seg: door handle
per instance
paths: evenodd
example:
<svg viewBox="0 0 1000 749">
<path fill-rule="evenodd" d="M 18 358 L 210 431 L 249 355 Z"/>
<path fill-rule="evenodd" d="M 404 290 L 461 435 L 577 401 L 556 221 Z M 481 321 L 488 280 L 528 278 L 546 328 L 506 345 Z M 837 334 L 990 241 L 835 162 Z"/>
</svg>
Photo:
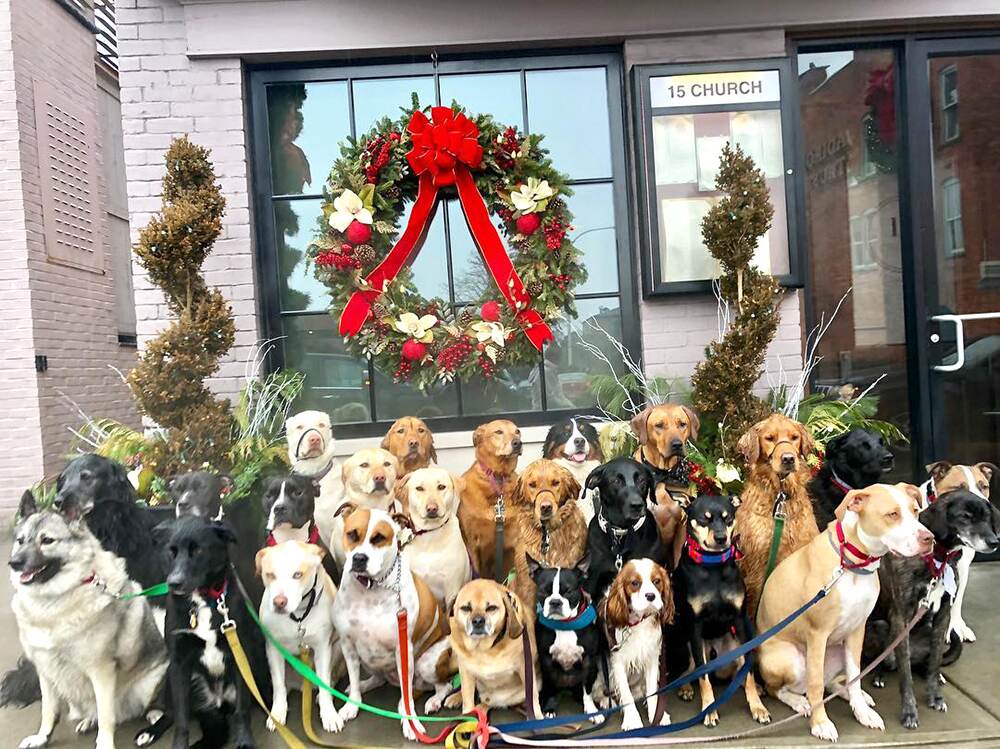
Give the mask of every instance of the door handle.
<svg viewBox="0 0 1000 749">
<path fill-rule="evenodd" d="M 954 324 L 956 329 L 956 362 L 949 364 L 932 365 L 934 370 L 942 372 L 953 372 L 962 369 L 965 363 L 965 353 L 964 322 L 992 319 L 1000 319 L 1000 312 L 989 312 L 987 313 L 974 313 L 961 315 L 945 314 L 932 316 L 930 320 L 938 322 L 950 322 Z"/>
</svg>

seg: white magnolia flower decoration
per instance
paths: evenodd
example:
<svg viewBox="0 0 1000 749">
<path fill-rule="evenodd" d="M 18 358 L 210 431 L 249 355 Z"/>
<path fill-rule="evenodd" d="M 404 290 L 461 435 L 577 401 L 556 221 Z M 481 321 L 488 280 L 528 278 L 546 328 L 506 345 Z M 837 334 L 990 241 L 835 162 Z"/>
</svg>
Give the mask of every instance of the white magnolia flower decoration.
<svg viewBox="0 0 1000 749">
<path fill-rule="evenodd" d="M 501 323 L 495 322 L 481 321 L 472 324 L 470 327 L 475 334 L 478 342 L 482 343 L 491 342 L 498 346 L 503 347 L 505 343 L 507 331 Z"/>
<path fill-rule="evenodd" d="M 731 464 L 725 462 L 720 458 L 717 463 L 716 478 L 723 484 L 727 484 L 741 479 L 739 470 Z"/>
<path fill-rule="evenodd" d="M 416 314 L 409 312 L 403 312 L 395 323 L 395 327 L 398 331 L 403 333 L 420 342 L 427 343 L 433 339 L 431 328 L 438 323 L 438 319 L 433 315 L 427 314 L 419 318 Z"/>
<path fill-rule="evenodd" d="M 334 199 L 334 211 L 329 218 L 329 223 L 332 228 L 343 233 L 351 223 L 356 220 L 364 224 L 373 224 L 373 217 L 371 211 L 365 207 L 363 200 L 355 193 L 349 189 L 345 189 L 340 196 Z"/>
<path fill-rule="evenodd" d="M 515 208 L 522 213 L 531 213 L 545 208 L 539 205 L 550 198 L 555 194 L 555 190 L 548 184 L 547 180 L 539 180 L 534 177 L 529 177 L 526 184 L 520 185 L 517 190 L 511 192 L 511 201 Z"/>
</svg>

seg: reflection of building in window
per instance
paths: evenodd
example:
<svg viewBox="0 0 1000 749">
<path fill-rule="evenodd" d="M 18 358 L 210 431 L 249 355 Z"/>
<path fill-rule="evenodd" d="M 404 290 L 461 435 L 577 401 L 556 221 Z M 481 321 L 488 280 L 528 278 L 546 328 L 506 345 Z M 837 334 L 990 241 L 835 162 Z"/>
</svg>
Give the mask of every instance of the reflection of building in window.
<svg viewBox="0 0 1000 749">
<path fill-rule="evenodd" d="M 877 173 L 877 168 L 875 160 L 871 151 L 871 144 L 868 135 L 869 130 L 873 127 L 873 115 L 869 113 L 862 118 L 861 127 L 861 142 L 863 145 L 860 177 L 869 177 Z"/>
<path fill-rule="evenodd" d="M 851 255 L 853 269 L 857 271 L 868 270 L 875 268 L 880 254 L 880 231 L 878 210 L 874 209 L 869 209 L 862 214 L 850 217 Z"/>
<path fill-rule="evenodd" d="M 945 255 L 951 257 L 964 254 L 964 237 L 962 219 L 960 182 L 958 178 L 948 178 L 942 184 L 942 223 L 944 234 L 943 246 Z"/>
<path fill-rule="evenodd" d="M 941 142 L 949 142 L 959 137 L 958 86 L 958 69 L 954 66 L 950 66 L 940 71 L 941 91 Z"/>
</svg>

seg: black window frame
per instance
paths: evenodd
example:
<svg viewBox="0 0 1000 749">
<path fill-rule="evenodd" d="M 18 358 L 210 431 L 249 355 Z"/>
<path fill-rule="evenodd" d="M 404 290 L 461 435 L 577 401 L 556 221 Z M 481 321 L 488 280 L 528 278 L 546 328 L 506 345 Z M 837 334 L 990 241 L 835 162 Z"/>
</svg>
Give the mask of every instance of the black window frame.
<svg viewBox="0 0 1000 749">
<path fill-rule="evenodd" d="M 357 64 L 346 61 L 294 64 L 247 65 L 250 157 L 255 269 L 259 311 L 265 339 L 280 338 L 282 331 L 277 249 L 272 205 L 270 144 L 268 137 L 267 85 L 287 83 L 307 83 L 362 78 L 390 78 L 433 75 L 436 92 L 440 93 L 438 75 L 521 71 L 524 96 L 524 70 L 606 67 L 612 179 L 572 179 L 573 184 L 611 183 L 613 188 L 618 277 L 618 293 L 578 293 L 576 300 L 618 297 L 622 325 L 621 342 L 634 361 L 642 365 L 638 291 L 632 249 L 633 241 L 630 155 L 626 146 L 626 109 L 624 71 L 621 49 L 606 49 L 478 55 L 439 56 L 432 62 L 408 60 L 370 60 Z M 599 414 L 597 407 L 545 410 L 545 378 L 541 385 L 542 410 L 516 411 L 509 414 L 520 426 L 548 425 L 567 415 Z M 468 431 L 489 419 L 508 415 L 499 413 L 426 418 L 429 426 L 436 432 Z M 338 436 L 348 438 L 383 435 L 393 419 L 380 419 L 372 421 L 338 424 Z M 267 367 L 270 372 L 284 367 L 283 346 L 274 346 L 268 355 Z M 329 314 L 328 310 L 285 314 L 292 315 Z M 374 380 L 369 362 L 369 376 L 374 402 Z M 311 192 L 294 199 L 316 199 Z"/>
<path fill-rule="evenodd" d="M 780 111 L 787 227 L 789 273 L 774 276 L 783 288 L 800 288 L 804 285 L 799 228 L 797 156 L 798 152 L 798 136 L 796 124 L 797 95 L 789 57 L 734 60 L 729 62 L 635 65 L 632 76 L 632 95 L 634 99 L 635 157 L 638 192 L 640 247 L 643 298 L 650 298 L 688 294 L 707 294 L 712 292 L 712 280 L 663 281 L 660 249 L 658 213 L 652 138 L 652 117 L 659 115 L 763 110 Z M 655 77 L 710 73 L 740 72 L 750 70 L 778 70 L 781 101 L 777 107 L 772 103 L 757 103 L 687 107 L 653 108 L 650 99 L 650 79 Z"/>
</svg>

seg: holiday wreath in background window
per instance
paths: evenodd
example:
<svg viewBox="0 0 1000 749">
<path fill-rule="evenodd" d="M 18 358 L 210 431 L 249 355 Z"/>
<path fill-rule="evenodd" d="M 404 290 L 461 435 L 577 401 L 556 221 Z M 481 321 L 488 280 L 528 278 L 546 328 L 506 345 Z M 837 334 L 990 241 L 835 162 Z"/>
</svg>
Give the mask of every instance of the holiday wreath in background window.
<svg viewBox="0 0 1000 749">
<path fill-rule="evenodd" d="M 408 381 L 423 389 L 437 382 L 481 376 L 493 378 L 499 368 L 538 363 L 544 344 L 553 338 L 547 321 L 576 315 L 573 298 L 576 285 L 587 280 L 580 253 L 566 236 L 573 220 L 564 198 L 571 194 L 564 175 L 554 170 L 539 137 L 499 124 L 487 113 L 470 118 L 460 106 L 421 108 L 415 95 L 411 108 L 395 121 L 385 117 L 360 139 L 346 141 L 325 185 L 321 229 L 308 251 L 318 279 L 331 288 L 333 314 L 350 353 L 370 358 L 397 382 Z M 453 310 L 448 300 L 423 298 L 412 286 L 409 266 L 416 257 L 440 200 L 456 197 L 491 280 L 483 297 L 460 310 Z M 413 202 L 410 218 L 400 233 L 399 220 L 408 202 Z"/>
</svg>

